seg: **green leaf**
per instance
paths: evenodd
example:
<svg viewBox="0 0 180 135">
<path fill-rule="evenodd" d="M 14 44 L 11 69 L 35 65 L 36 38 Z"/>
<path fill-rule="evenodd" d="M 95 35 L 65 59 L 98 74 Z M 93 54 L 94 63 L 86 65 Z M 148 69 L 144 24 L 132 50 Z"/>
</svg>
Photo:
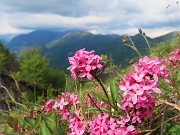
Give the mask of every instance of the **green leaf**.
<svg viewBox="0 0 180 135">
<path fill-rule="evenodd" d="M 49 117 L 54 118 L 55 117 L 55 113 L 53 112 L 50 113 L 46 116 Z"/>
<path fill-rule="evenodd" d="M 29 124 L 26 122 L 21 118 L 19 118 L 18 121 L 21 127 L 25 129 L 28 129 L 29 128 Z"/>
<path fill-rule="evenodd" d="M 116 86 L 114 81 L 112 81 L 112 83 L 110 85 L 110 90 L 112 102 L 115 110 L 118 110 L 117 103 L 117 99 Z"/>
<path fill-rule="evenodd" d="M 53 118 L 51 117 L 46 117 L 44 120 L 46 125 L 51 133 L 53 133 L 57 131 L 56 124 L 55 119 L 54 121 L 54 116 Z"/>
<path fill-rule="evenodd" d="M 107 55 L 102 55 L 102 59 L 103 61 L 107 61 Z"/>
<path fill-rule="evenodd" d="M 21 127 L 24 125 L 24 120 L 23 122 L 22 117 L 21 119 L 20 117 L 18 121 Z"/>
<path fill-rule="evenodd" d="M 4 128 L 4 132 L 5 134 L 9 134 L 13 131 L 12 130 L 7 124 Z"/>
<path fill-rule="evenodd" d="M 96 108 L 88 108 L 89 111 L 100 111 Z M 109 113 L 109 110 L 108 110 L 104 108 L 100 108 L 101 111 Z"/>
<path fill-rule="evenodd" d="M 108 103 L 108 101 L 100 94 L 98 94 L 94 92 L 92 92 L 93 96 L 97 97 L 98 99 L 106 103 Z"/>
<path fill-rule="evenodd" d="M 174 127 L 173 125 L 169 131 L 171 133 L 176 133 L 176 135 L 180 135 L 180 126 L 178 125 L 174 125 Z"/>
<path fill-rule="evenodd" d="M 38 128 L 37 127 L 41 122 L 41 115 L 38 115 L 38 116 L 34 124 L 34 128 Z"/>
<path fill-rule="evenodd" d="M 35 122 L 35 119 L 33 119 L 29 117 L 25 117 L 24 120 L 25 121 L 32 126 L 34 126 Z"/>
<path fill-rule="evenodd" d="M 41 124 L 39 135 L 51 135 L 50 131 L 49 130 L 46 126 L 44 120 Z"/>
<path fill-rule="evenodd" d="M 121 70 L 121 75 L 123 76 L 127 74 L 126 70 L 122 69 L 124 70 Z"/>
<path fill-rule="evenodd" d="M 25 129 L 28 129 L 29 128 L 29 124 L 23 120 L 22 119 L 21 117 L 19 120 L 19 122 L 21 127 Z"/>
</svg>

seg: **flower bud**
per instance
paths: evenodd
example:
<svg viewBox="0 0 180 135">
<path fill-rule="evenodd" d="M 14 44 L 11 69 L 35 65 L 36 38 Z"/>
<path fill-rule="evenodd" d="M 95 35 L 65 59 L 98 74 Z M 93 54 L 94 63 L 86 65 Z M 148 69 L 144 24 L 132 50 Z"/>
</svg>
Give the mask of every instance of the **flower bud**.
<svg viewBox="0 0 180 135">
<path fill-rule="evenodd" d="M 107 61 L 107 55 L 101 55 L 102 59 L 102 61 Z"/>
<path fill-rule="evenodd" d="M 140 28 L 138 29 L 140 34 L 142 34 L 142 30 Z"/>
<path fill-rule="evenodd" d="M 141 33 L 144 35 L 142 36 L 146 36 L 145 32 Z"/>
</svg>

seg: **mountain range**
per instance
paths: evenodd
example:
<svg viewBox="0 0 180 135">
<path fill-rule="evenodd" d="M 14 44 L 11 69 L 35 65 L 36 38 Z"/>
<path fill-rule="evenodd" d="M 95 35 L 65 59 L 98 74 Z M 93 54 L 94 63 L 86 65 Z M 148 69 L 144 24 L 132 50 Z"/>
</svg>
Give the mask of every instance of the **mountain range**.
<svg viewBox="0 0 180 135">
<path fill-rule="evenodd" d="M 4 44 L 8 44 L 12 38 L 16 36 L 16 34 L 4 34 L 0 35 L 0 42 Z"/>
<path fill-rule="evenodd" d="M 34 46 L 41 47 L 43 55 L 47 56 L 47 57 L 50 61 L 50 65 L 57 68 L 65 70 L 69 65 L 68 62 L 68 57 L 72 56 L 76 51 L 82 48 L 86 48 L 86 50 L 95 50 L 95 53 L 101 55 L 101 54 L 105 54 L 112 58 L 113 62 L 118 65 L 122 64 L 122 67 L 125 67 L 131 59 L 136 59 L 138 56 L 134 50 L 127 46 L 122 42 L 123 38 L 123 36 L 114 34 L 110 35 L 99 35 L 101 34 L 96 35 L 86 31 L 75 30 L 58 32 L 53 31 L 37 30 L 39 31 L 35 31 L 25 34 L 21 34 L 16 36 L 10 40 L 10 42 L 5 44 L 6 47 L 11 51 L 15 51 L 19 52 L 24 49 L 30 47 Z M 144 39 L 142 35 L 140 34 L 135 34 L 137 35 L 131 36 L 131 38 L 138 49 L 143 55 L 147 55 L 149 52 L 148 48 Z M 159 37 L 153 38 L 147 37 L 148 40 L 152 47 L 154 46 L 158 43 L 166 41 L 171 39 L 180 32 L 173 32 Z"/>
</svg>

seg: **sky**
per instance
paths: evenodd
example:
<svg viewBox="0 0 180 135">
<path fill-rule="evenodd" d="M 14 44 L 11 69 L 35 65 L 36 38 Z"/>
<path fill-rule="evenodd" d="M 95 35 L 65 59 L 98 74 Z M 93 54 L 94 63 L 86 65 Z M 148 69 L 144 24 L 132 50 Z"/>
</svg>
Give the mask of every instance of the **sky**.
<svg viewBox="0 0 180 135">
<path fill-rule="evenodd" d="M 156 37 L 167 33 L 172 31 L 176 31 L 180 30 L 180 0 L 0 0 L 0 34 L 26 33 L 35 30 L 55 30 L 59 31 L 64 30 L 86 30 L 95 34 L 127 34 L 132 35 L 138 33 L 138 28 L 141 28 L 145 33 L 151 37 Z"/>
</svg>

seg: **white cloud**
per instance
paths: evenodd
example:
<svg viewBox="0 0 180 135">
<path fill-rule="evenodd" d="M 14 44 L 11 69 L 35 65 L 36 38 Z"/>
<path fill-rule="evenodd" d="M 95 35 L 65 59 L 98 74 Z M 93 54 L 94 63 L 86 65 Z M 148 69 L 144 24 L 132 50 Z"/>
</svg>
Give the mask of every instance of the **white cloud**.
<svg viewBox="0 0 180 135">
<path fill-rule="evenodd" d="M 102 16 L 93 16 L 75 17 L 69 17 L 63 16 L 56 14 L 34 14 L 20 13 L 22 14 L 16 13 L 18 14 L 11 14 L 6 16 L 6 19 L 9 20 L 10 25 L 11 25 L 18 28 L 24 27 L 25 28 L 44 28 L 48 27 L 57 28 L 70 28 L 83 27 L 91 25 L 99 25 L 101 24 L 110 22 L 112 20 L 108 17 Z"/>
<path fill-rule="evenodd" d="M 119 0 L 39 0 L 37 1 L 33 0 L 29 1 L 19 0 L 8 0 L 4 1 L 0 1 L 0 23 L 1 21 L 0 30 L 1 28 L 0 34 L 5 33 L 15 33 L 26 32 L 30 30 L 41 29 L 82 29 L 90 31 L 94 33 L 114 33 L 121 34 L 126 33 L 133 34 L 137 33 L 137 29 L 141 28 L 147 31 L 150 36 L 156 36 L 159 34 L 163 34 L 170 31 L 179 30 L 180 28 L 180 1 L 178 5 L 176 2 L 178 0 L 145 0 L 141 1 L 137 0 L 125 0 L 127 1 Z"/>
</svg>

